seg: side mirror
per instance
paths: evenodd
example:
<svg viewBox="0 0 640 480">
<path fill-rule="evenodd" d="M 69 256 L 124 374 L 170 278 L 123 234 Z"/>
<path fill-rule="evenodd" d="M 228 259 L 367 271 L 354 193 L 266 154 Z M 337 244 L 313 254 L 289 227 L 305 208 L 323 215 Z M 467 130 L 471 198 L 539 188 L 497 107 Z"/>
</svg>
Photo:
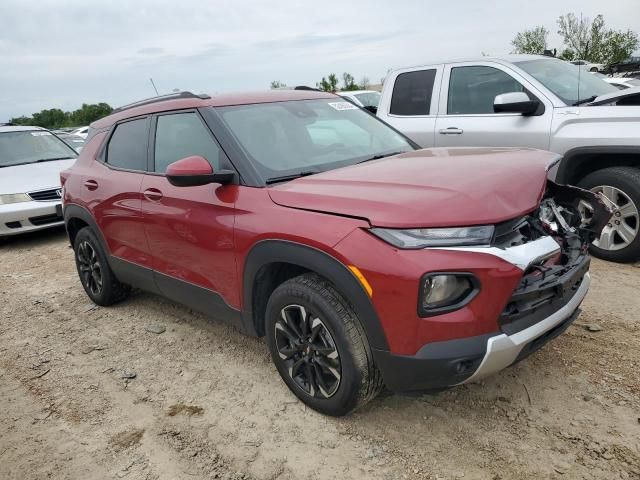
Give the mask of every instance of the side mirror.
<svg viewBox="0 0 640 480">
<path fill-rule="evenodd" d="M 378 114 L 377 113 L 378 107 L 376 106 L 371 105 L 369 106 L 364 106 L 363 108 L 368 111 L 374 115 Z"/>
<path fill-rule="evenodd" d="M 221 170 L 220 172 L 214 173 L 213 169 L 209 162 L 201 156 L 191 156 L 179 160 L 169 165 L 166 171 L 166 178 L 172 185 L 180 187 L 200 186 L 212 183 L 219 183 L 224 184 L 229 183 L 234 179 L 235 173 L 229 170 Z"/>
<path fill-rule="evenodd" d="M 519 113 L 523 115 L 531 115 L 536 112 L 540 104 L 538 100 L 531 100 L 527 94 L 523 92 L 511 92 L 497 95 L 494 100 L 494 113 Z"/>
</svg>

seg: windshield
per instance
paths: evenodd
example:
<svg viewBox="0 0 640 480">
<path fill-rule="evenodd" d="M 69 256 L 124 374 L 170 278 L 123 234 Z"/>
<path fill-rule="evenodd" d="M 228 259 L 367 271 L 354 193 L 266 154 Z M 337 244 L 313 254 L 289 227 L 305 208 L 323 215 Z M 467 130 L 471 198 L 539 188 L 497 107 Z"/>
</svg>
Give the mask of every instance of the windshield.
<svg viewBox="0 0 640 480">
<path fill-rule="evenodd" d="M 514 63 L 532 76 L 562 100 L 566 105 L 574 105 L 584 100 L 619 91 L 616 87 L 585 71 L 583 67 L 577 66 L 565 61 L 551 58 L 518 62 Z M 578 76 L 580 81 L 578 86 Z"/>
<path fill-rule="evenodd" d="M 377 157 L 414 150 L 409 140 L 371 115 L 345 100 L 332 99 L 294 101 L 234 106 L 217 108 L 222 118 L 264 179 L 307 173 L 315 173 L 353 164 Z"/>
<path fill-rule="evenodd" d="M 40 161 L 48 161 L 60 159 L 77 158 L 76 152 L 59 139 L 47 131 L 37 130 L 32 131 L 13 131 L 0 133 L 0 167 L 32 163 Z"/>
<path fill-rule="evenodd" d="M 381 95 L 377 92 L 369 92 L 365 93 L 353 94 L 365 107 L 369 106 L 370 107 L 377 107 L 379 103 Z"/>
</svg>

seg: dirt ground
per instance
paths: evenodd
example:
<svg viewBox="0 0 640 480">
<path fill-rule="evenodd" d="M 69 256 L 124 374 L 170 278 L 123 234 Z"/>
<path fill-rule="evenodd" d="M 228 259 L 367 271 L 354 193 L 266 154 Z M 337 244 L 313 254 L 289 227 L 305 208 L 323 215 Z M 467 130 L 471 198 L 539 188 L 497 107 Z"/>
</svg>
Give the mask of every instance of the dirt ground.
<svg viewBox="0 0 640 480">
<path fill-rule="evenodd" d="M 81 288 L 63 230 L 57 230 L 11 240 L 0 246 L 0 479 L 297 479 L 581 479 L 640 478 L 640 267 L 593 261 L 593 282 L 581 316 L 568 332 L 527 360 L 481 383 L 456 388 L 440 394 L 410 397 L 385 394 L 348 418 L 335 419 L 322 416 L 299 403 L 276 374 L 263 341 L 246 337 L 233 329 L 150 294 L 135 292 L 129 300 L 112 308 L 94 307 Z M 149 325 L 167 328 L 161 335 L 147 331 Z"/>
</svg>

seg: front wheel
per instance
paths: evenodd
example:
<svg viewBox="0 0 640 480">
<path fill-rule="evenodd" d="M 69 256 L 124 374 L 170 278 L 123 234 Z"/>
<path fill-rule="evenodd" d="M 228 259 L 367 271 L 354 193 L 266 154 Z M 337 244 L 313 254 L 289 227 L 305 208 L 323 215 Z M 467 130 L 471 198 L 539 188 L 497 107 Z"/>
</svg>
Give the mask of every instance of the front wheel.
<svg viewBox="0 0 640 480">
<path fill-rule="evenodd" d="M 352 308 L 328 281 L 314 274 L 305 274 L 282 283 L 272 294 L 268 302 L 266 313 L 266 339 L 272 358 L 281 377 L 292 392 L 308 406 L 324 414 L 335 416 L 345 415 L 374 398 L 382 388 L 381 376 L 375 366 L 365 333 Z"/>
<path fill-rule="evenodd" d="M 579 184 L 580 187 L 604 195 L 608 204 L 613 211 L 613 215 L 610 221 L 603 230 L 600 237 L 592 243 L 590 250 L 594 256 L 607 260 L 618 262 L 627 262 L 637 260 L 640 256 L 640 169 L 629 167 L 611 167 L 588 174 Z"/>
</svg>

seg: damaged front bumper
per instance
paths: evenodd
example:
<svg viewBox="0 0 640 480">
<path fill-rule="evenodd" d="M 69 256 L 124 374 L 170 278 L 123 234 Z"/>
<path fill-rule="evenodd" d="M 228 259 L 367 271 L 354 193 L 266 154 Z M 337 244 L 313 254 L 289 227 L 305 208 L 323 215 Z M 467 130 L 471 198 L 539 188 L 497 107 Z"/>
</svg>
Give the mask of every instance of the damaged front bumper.
<svg viewBox="0 0 640 480">
<path fill-rule="evenodd" d="M 548 190 L 537 211 L 521 219 L 516 219 L 496 227 L 496 237 L 490 247 L 447 247 L 442 249 L 491 255 L 518 267 L 524 274 L 497 320 L 496 331 L 486 335 L 429 343 L 410 356 L 376 351 L 376 361 L 389 388 L 396 391 L 435 391 L 480 379 L 504 369 L 528 356 L 565 331 L 580 313 L 579 307 L 586 295 L 590 285 L 588 245 L 610 218 L 611 213 L 597 195 L 577 188 L 557 185 L 549 182 Z M 588 202 L 594 215 L 587 219 L 580 216 L 578 207 L 581 202 Z"/>
</svg>

